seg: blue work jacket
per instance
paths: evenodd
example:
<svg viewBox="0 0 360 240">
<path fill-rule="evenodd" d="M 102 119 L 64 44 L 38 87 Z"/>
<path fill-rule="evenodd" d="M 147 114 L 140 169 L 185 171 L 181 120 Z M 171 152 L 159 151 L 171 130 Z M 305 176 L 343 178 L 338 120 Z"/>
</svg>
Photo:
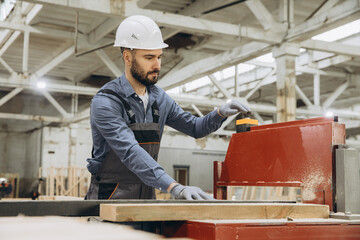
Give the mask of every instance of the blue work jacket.
<svg viewBox="0 0 360 240">
<path fill-rule="evenodd" d="M 126 113 L 124 106 L 118 98 L 110 94 L 104 93 L 97 93 L 92 100 L 91 107 L 90 119 L 93 143 L 93 157 L 87 159 L 88 163 L 87 167 L 91 174 L 95 174 L 98 170 L 107 153 L 112 149 L 125 165 L 128 168 L 132 171 L 147 185 L 161 190 L 165 192 L 168 187 L 171 183 L 175 182 L 153 158 L 139 145 L 128 125 L 130 121 Z M 164 90 L 154 85 L 147 87 L 149 99 L 146 113 L 142 101 L 136 93 L 126 78 L 124 74 L 106 84 L 101 89 L 111 89 L 117 93 L 128 102 L 135 115 L 136 123 L 152 123 L 153 119 L 151 107 L 156 99 L 159 111 L 160 138 L 162 135 L 165 124 L 183 133 L 196 138 L 201 138 L 217 130 L 225 119 L 217 114 L 217 109 L 202 117 L 197 117 L 188 112 L 186 112 L 171 98 L 166 94 Z"/>
</svg>

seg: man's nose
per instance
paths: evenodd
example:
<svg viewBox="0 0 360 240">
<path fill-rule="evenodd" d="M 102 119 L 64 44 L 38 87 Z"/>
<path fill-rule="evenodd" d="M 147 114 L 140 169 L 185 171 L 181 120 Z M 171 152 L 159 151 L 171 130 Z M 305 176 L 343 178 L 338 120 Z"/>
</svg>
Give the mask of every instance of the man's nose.
<svg viewBox="0 0 360 240">
<path fill-rule="evenodd" d="M 156 58 L 154 61 L 153 65 L 153 69 L 159 69 L 160 71 L 161 65 L 161 59 Z"/>
</svg>

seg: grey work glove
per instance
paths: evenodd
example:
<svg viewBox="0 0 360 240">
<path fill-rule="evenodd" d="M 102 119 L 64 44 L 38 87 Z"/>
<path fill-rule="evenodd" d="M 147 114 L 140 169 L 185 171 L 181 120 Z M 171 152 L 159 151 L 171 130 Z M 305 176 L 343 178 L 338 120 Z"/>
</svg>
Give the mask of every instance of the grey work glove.
<svg viewBox="0 0 360 240">
<path fill-rule="evenodd" d="M 180 184 L 176 184 L 170 191 L 171 195 L 176 199 L 196 200 L 214 200 L 214 198 L 213 198 L 202 190 L 200 188 L 192 186 L 184 186 Z"/>
<path fill-rule="evenodd" d="M 229 100 L 218 109 L 219 110 L 218 112 L 221 116 L 226 117 L 242 112 L 242 113 L 246 113 L 251 112 L 250 108 L 247 107 L 239 102 L 238 100 L 234 99 L 233 100 Z"/>
</svg>

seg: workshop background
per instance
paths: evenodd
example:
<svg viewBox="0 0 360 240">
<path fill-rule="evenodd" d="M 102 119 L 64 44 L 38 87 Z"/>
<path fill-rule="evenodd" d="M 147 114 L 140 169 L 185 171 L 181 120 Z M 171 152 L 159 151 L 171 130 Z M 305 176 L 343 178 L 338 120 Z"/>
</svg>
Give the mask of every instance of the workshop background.
<svg viewBox="0 0 360 240">
<path fill-rule="evenodd" d="M 89 175 L 86 170 L 86 159 L 91 156 L 92 141 L 89 120 L 89 109 L 92 97 L 102 85 L 122 74 L 123 68 L 120 51 L 112 46 L 118 25 L 126 17 L 136 14 L 149 16 L 156 21 L 169 48 L 164 49 L 160 79 L 157 85 L 165 90 L 185 110 L 197 116 L 203 116 L 229 99 L 237 98 L 252 109 L 259 125 L 325 116 L 339 116 L 339 122 L 346 123 L 346 144 L 360 150 L 360 0 L 145 0 L 77 0 L 71 1 L 49 0 L 2 0 L 0 6 L 0 177 L 11 179 L 16 186 L 11 197 L 27 197 L 30 186 L 39 177 L 45 178 L 42 195 L 65 195 L 84 196 L 88 183 Z M 159 162 L 172 177 L 184 184 L 197 186 L 209 192 L 213 190 L 213 161 L 224 161 L 231 135 L 235 132 L 235 116 L 227 119 L 218 131 L 202 139 L 192 139 L 166 126 L 162 140 Z"/>
</svg>

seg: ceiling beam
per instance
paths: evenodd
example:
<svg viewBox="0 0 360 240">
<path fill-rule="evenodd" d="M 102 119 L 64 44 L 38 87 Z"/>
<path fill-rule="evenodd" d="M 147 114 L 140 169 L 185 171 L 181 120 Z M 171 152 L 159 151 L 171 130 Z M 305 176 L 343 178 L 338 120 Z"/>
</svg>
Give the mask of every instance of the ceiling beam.
<svg viewBox="0 0 360 240">
<path fill-rule="evenodd" d="M 248 99 L 255 89 L 262 86 L 271 84 L 276 82 L 276 75 L 270 75 L 266 77 L 270 72 L 268 68 L 275 67 L 273 63 L 269 63 L 254 61 L 249 61 L 245 63 L 251 64 L 255 62 L 256 64 L 261 66 L 263 65 L 267 68 L 257 68 L 253 70 L 243 73 L 239 76 L 241 80 L 240 91 L 250 91 L 245 97 L 245 99 Z M 319 75 L 334 76 L 340 79 L 346 79 L 348 76 L 351 79 L 360 79 L 360 75 L 355 74 L 349 75 L 345 72 L 325 71 L 305 66 L 297 66 L 296 75 L 300 75 L 303 73 L 297 70 L 299 69 L 310 74 Z M 212 94 L 211 86 L 207 85 L 198 88 L 192 89 L 189 93 L 195 94 L 199 96 L 207 96 Z M 222 80 L 222 85 L 227 88 L 230 93 L 234 90 L 233 81 L 234 83 L 234 77 L 230 77 Z"/>
<path fill-rule="evenodd" d="M 9 38 L 5 43 L 0 50 L 0 56 L 2 56 L 11 45 L 18 37 L 21 33 L 20 31 L 16 31 L 14 32 L 13 32 Z M 0 23 L 1 25 L 1 21 Z"/>
<path fill-rule="evenodd" d="M 150 17 L 156 21 L 159 25 L 172 28 L 188 30 L 189 32 L 205 33 L 213 35 L 225 35 L 241 37 L 247 37 L 256 40 L 277 43 L 283 40 L 281 34 L 270 32 L 265 33 L 259 29 L 243 26 L 239 27 L 238 25 L 212 21 L 174 14 L 152 10 L 142 9 L 136 6 L 135 2 L 123 1 L 119 3 L 111 0 L 104 0 L 100 2 L 93 0 L 66 1 L 41 0 L 25 0 L 28 2 L 43 4 L 58 5 L 85 11 L 95 12 L 101 14 L 125 17 L 137 14 L 142 14 Z M 349 22 L 359 17 L 360 7 L 360 0 L 355 0 L 351 1 L 346 1 L 337 5 L 328 11 L 318 15 L 295 27 L 290 29 L 285 39 L 291 41 L 299 39 L 305 39 L 319 33 L 324 32 L 333 28 Z"/>
<path fill-rule="evenodd" d="M 296 83 L 295 88 L 297 96 L 299 96 L 302 101 L 308 106 L 306 107 L 310 107 L 314 105 L 312 103 L 305 94 Z"/>
<path fill-rule="evenodd" d="M 68 118 L 55 117 L 34 115 L 16 114 L 8 113 L 0 113 L 0 119 L 6 119 L 29 120 L 51 122 L 59 122 L 63 123 L 70 122 L 76 122 L 84 120 L 89 118 L 90 110 L 86 108 L 83 112 L 79 113 L 74 117 Z M 173 99 L 181 105 L 188 105 L 195 104 L 199 106 L 214 107 L 218 107 L 225 103 L 225 100 L 221 99 L 202 97 L 197 96 L 193 97 L 187 95 L 175 94 L 169 94 Z M 258 104 L 250 103 L 249 106 L 253 111 L 265 113 L 276 113 L 276 105 Z M 337 116 L 345 118 L 354 119 L 360 120 L 360 112 L 350 111 L 344 110 L 332 109 L 336 114 Z M 325 112 L 321 110 L 317 110 L 301 109 L 297 108 L 297 115 L 302 116 L 324 116 Z"/>
<path fill-rule="evenodd" d="M 88 42 L 91 44 L 97 43 L 99 41 L 116 28 L 117 28 L 122 20 L 123 19 L 118 17 L 116 18 L 110 18 L 106 19 L 103 23 L 98 26 L 88 34 Z"/>
<path fill-rule="evenodd" d="M 360 57 L 360 46 L 351 45 L 343 43 L 335 42 L 329 42 L 317 40 L 310 40 L 312 39 L 301 42 L 300 45 L 303 49 L 304 48 L 312 50 L 321 51 L 338 54 L 343 55 L 358 57 Z"/>
<path fill-rule="evenodd" d="M 141 8 L 147 8 L 149 4 L 153 1 L 151 0 L 138 0 L 137 3 L 137 5 Z"/>
<path fill-rule="evenodd" d="M 322 69 L 333 65 L 334 61 L 328 60 L 329 59 L 319 60 L 318 63 L 317 68 L 306 66 L 298 65 L 297 64 L 295 68 L 297 73 L 298 72 L 299 72 L 311 74 L 317 74 L 326 76 L 330 76 L 342 78 L 344 78 L 348 75 L 344 72 L 327 70 L 329 71 L 321 70 Z M 246 62 L 246 64 L 252 64 L 258 66 L 275 68 L 275 63 L 263 62 L 255 60 L 251 60 Z M 342 55 L 341 58 L 336 58 L 337 62 L 340 63 L 345 62 L 341 60 L 345 60 L 347 59 L 346 55 L 344 59 Z"/>
<path fill-rule="evenodd" d="M 0 115 L 0 119 L 4 119 L 23 120 L 39 121 L 46 122 L 55 122 L 60 123 L 67 122 L 67 120 L 63 118 L 47 116 L 35 115 L 18 114 L 10 113 L 2 113 L 1 111 Z"/>
<path fill-rule="evenodd" d="M 319 69 L 327 68 L 328 67 L 339 64 L 349 61 L 353 60 L 353 57 L 340 55 L 338 56 L 336 56 L 324 59 L 317 62 L 316 63 L 316 67 Z"/>
<path fill-rule="evenodd" d="M 164 78 L 160 79 L 158 86 L 166 90 L 183 84 L 190 81 L 215 72 L 228 66 L 231 66 L 247 60 L 257 56 L 270 49 L 271 45 L 264 43 L 252 42 L 217 55 L 200 60 L 190 64 L 171 74 L 167 74 Z"/>
<path fill-rule="evenodd" d="M 355 0 L 351 1 L 345 1 L 342 3 L 337 5 L 329 10 L 310 19 L 288 30 L 288 34 L 284 39 L 288 41 L 300 40 L 304 40 L 309 38 L 315 35 L 320 33 L 325 32 L 333 28 L 337 27 L 355 20 L 359 18 L 360 14 L 360 0 Z"/>
<path fill-rule="evenodd" d="M 205 13 L 206 12 L 232 3 L 236 1 L 234 0 L 199 0 L 192 2 L 189 6 L 180 11 L 179 14 L 189 16 L 199 17 Z"/>
<path fill-rule="evenodd" d="M 17 87 L 7 94 L 0 99 L 0 106 L 4 105 L 7 102 L 23 90 L 23 88 L 19 87 Z"/>
<path fill-rule="evenodd" d="M 24 32 L 27 31 L 31 33 L 40 34 L 49 36 L 54 37 L 69 39 L 74 39 L 74 33 L 69 31 L 60 30 L 47 27 L 40 27 L 32 26 L 20 23 L 16 23 L 0 21 L 0 28 L 2 29 L 6 29 Z M 87 35 L 82 34 L 78 32 L 78 37 L 81 42 L 87 43 Z"/>
<path fill-rule="evenodd" d="M 28 73 L 28 67 L 29 53 L 29 49 L 30 33 L 26 31 L 24 32 L 23 47 L 23 52 L 22 67 L 22 71 L 26 76 Z"/>
<path fill-rule="evenodd" d="M 71 46 L 65 50 L 57 56 L 53 58 L 52 59 L 52 60 L 36 71 L 33 75 L 34 76 L 38 78 L 40 78 L 43 76 L 60 63 L 69 57 L 74 54 L 74 46 Z"/>
<path fill-rule="evenodd" d="M 249 99 L 263 84 L 264 86 L 264 83 L 268 82 L 269 79 L 275 76 L 273 75 L 276 73 L 276 69 L 274 67 L 273 70 L 268 73 L 264 78 L 259 81 L 256 85 L 245 97 L 245 99 Z"/>
<path fill-rule="evenodd" d="M 56 2 L 49 0 L 25 0 L 28 2 L 43 4 L 48 4 L 62 6 L 72 8 L 78 10 L 88 11 L 117 17 L 127 17 L 141 14 L 149 17 L 156 21 L 160 26 L 173 28 L 196 33 L 200 33 L 221 36 L 241 37 L 248 38 L 262 42 L 279 43 L 282 41 L 282 34 L 269 31 L 264 32 L 262 29 L 258 29 L 253 27 L 243 26 L 227 23 L 195 18 L 196 17 L 185 16 L 177 14 L 167 13 L 160 11 L 144 9 L 139 8 L 134 2 L 128 1 L 121 1 L 121 2 L 110 0 L 104 0 L 100 1 L 90 0 L 86 1 L 82 0 L 74 1 L 56 1 Z"/>
<path fill-rule="evenodd" d="M 60 104 L 53 98 L 51 94 L 50 94 L 46 91 L 45 90 L 41 90 L 41 92 L 45 97 L 56 109 L 57 110 L 61 113 L 64 118 L 68 117 L 71 114 L 68 114 Z"/>
<path fill-rule="evenodd" d="M 33 20 L 38 14 L 42 9 L 43 7 L 43 5 L 39 4 L 35 4 L 30 11 L 26 16 L 25 20 L 25 24 L 30 24 Z"/>
<path fill-rule="evenodd" d="M 219 90 L 225 97 L 227 99 L 231 99 L 232 97 L 232 96 L 222 84 L 218 81 L 214 75 L 211 74 L 209 75 L 208 76 L 211 81 Z"/>
<path fill-rule="evenodd" d="M 27 13 L 25 19 L 25 23 L 28 24 L 33 20 L 40 11 L 42 9 L 42 5 L 38 4 L 33 5 L 26 3 L 22 3 L 24 4 L 22 5 L 27 4 L 28 8 L 32 6 L 31 10 Z M 20 31 L 15 29 L 15 30 L 7 41 L 3 46 L 0 51 L 0 56 L 4 55 L 3 54 L 11 45 L 18 37 L 20 35 Z M 28 39 L 25 39 L 28 37 L 29 31 L 24 31 L 25 38 L 24 40 L 24 53 L 23 53 L 25 60 L 23 60 L 23 64 L 24 68 L 23 67 L 23 72 L 27 71 L 27 61 L 25 64 L 26 58 L 28 54 L 25 50 L 28 50 L 28 46 L 26 47 L 25 45 L 28 44 Z M 4 29 L 4 33 L 2 33 L 1 38 L 5 38 L 9 33 L 10 35 L 10 30 L 8 29 Z M 1 26 L 5 26 L 13 24 L 5 20 L 6 21 L 1 21 L 0 24 L 1 24 L 0 28 L 2 28 Z M 21 13 L 25 15 L 25 12 Z M 4 65 L 7 69 L 9 68 Z M 22 9 L 23 11 L 26 7 Z M 19 5 L 15 6 L 18 7 Z"/>
<path fill-rule="evenodd" d="M 344 92 L 349 85 L 349 81 L 346 81 L 346 82 L 342 84 L 327 98 L 324 102 L 322 106 L 325 109 L 329 108 L 332 103 Z"/>
<path fill-rule="evenodd" d="M 275 28 L 279 28 L 280 30 L 284 30 L 282 25 L 277 22 L 274 20 L 272 15 L 263 4 L 260 0 L 249 0 L 244 2 L 261 24 L 265 30 L 267 30 Z"/>
<path fill-rule="evenodd" d="M 73 81 L 78 82 L 79 82 L 87 78 L 92 75 L 92 74 L 97 72 L 97 71 L 105 66 L 103 61 L 99 59 L 100 60 L 96 59 L 93 63 L 88 66 L 85 67 L 82 72 L 74 77 Z M 112 61 L 115 62 L 115 59 Z"/>
<path fill-rule="evenodd" d="M 14 69 L 13 69 L 3 60 L 4 59 L 0 57 L 0 63 L 7 69 L 10 74 L 13 74 L 15 72 Z"/>
<path fill-rule="evenodd" d="M 217 64 L 210 61 L 208 64 L 206 60 L 201 60 L 189 65 L 174 73 L 170 75 L 166 75 L 160 82 L 159 80 L 159 86 L 163 87 L 163 88 L 167 89 L 178 86 L 182 84 L 190 81 L 207 74 L 199 74 L 202 68 L 210 68 L 206 66 L 215 66 L 213 70 L 219 68 Z M 355 7 L 358 5 L 350 4 L 345 4 L 345 3 L 336 7 L 336 11 L 330 10 L 332 11 L 330 15 L 339 20 L 339 17 L 335 16 L 339 13 L 342 18 L 346 18 L 350 15 L 354 14 L 354 8 L 358 10 L 355 10 L 356 14 L 360 9 Z M 297 32 L 293 31 L 291 36 L 295 39 L 300 34 L 304 31 L 305 32 L 309 32 L 314 29 L 312 25 L 308 25 L 304 24 L 301 28 L 297 28 L 297 30 L 303 30 Z M 297 70 L 311 72 L 316 71 L 310 68 L 306 68 L 298 67 Z M 311 19 L 306 22 L 308 24 L 316 24 L 316 22 Z M 319 15 L 319 19 L 322 19 L 324 16 L 324 14 Z M 321 28 L 323 25 L 318 24 L 316 28 Z M 321 74 L 326 74 L 326 72 L 321 72 L 317 71 L 318 74 L 323 73 Z M 223 68 L 225 68 L 229 64 L 224 64 Z M 330 23 L 334 23 L 336 21 L 331 20 Z M 230 57 L 226 60 L 231 59 Z M 208 69 L 204 71 L 209 71 Z"/>
<path fill-rule="evenodd" d="M 325 4 L 322 4 L 320 8 L 319 8 L 313 13 L 311 17 L 313 16 L 317 16 L 328 11 L 329 10 L 340 1 L 338 0 L 327 0 L 323 3 Z"/>
<path fill-rule="evenodd" d="M 100 59 L 101 59 L 114 75 L 116 77 L 118 77 L 122 75 L 122 72 L 116 65 L 103 50 L 97 50 L 96 53 Z"/>
<path fill-rule="evenodd" d="M 193 2 L 188 6 L 177 13 L 177 14 L 186 16 L 190 16 L 194 17 L 201 18 L 205 16 L 207 11 L 215 9 L 222 6 L 230 4 L 234 2 L 234 0 L 200 0 Z M 182 29 L 167 28 L 163 28 L 165 29 L 162 29 L 162 34 L 165 41 L 167 39 L 182 31 Z M 139 6 L 139 1 L 138 4 Z"/>
<path fill-rule="evenodd" d="M 88 95 L 92 96 L 96 94 L 96 93 L 99 89 L 98 88 L 82 85 L 72 85 L 67 82 L 64 81 L 64 83 L 57 83 L 47 82 L 46 85 L 46 90 L 50 92 L 69 93 L 77 93 L 80 95 Z M 29 81 L 22 79 L 24 78 L 20 75 L 14 75 L 14 76 L 3 78 L 5 77 L 0 77 L 0 85 L 4 87 L 17 88 L 23 88 L 28 89 L 39 90 L 34 82 Z"/>
<path fill-rule="evenodd" d="M 73 123 L 79 122 L 90 118 L 90 107 L 87 108 L 81 112 L 78 112 L 75 116 L 70 119 L 70 122 Z"/>
<path fill-rule="evenodd" d="M 234 3 L 235 0 L 198 0 L 194 2 L 193 2 L 188 6 L 177 13 L 177 14 L 186 16 L 190 16 L 200 18 L 204 18 L 202 17 L 206 16 L 206 12 L 214 9 Z M 162 33 L 163 37 L 165 40 L 169 38 L 182 31 L 182 29 L 166 28 L 162 29 Z"/>
<path fill-rule="evenodd" d="M 180 106 L 194 104 L 198 106 L 206 106 L 211 108 L 218 107 L 225 103 L 227 101 L 224 99 L 212 98 L 200 96 L 191 96 L 183 94 L 175 94 L 169 93 L 169 96 L 175 100 Z M 248 106 L 254 111 L 261 113 L 268 113 L 275 114 L 277 110 L 275 105 L 265 104 L 253 103 L 249 102 Z M 330 109 L 338 116 L 341 117 L 360 120 L 360 112 L 356 111 L 352 111 L 336 109 Z M 321 110 L 307 109 L 301 108 L 297 108 L 296 113 L 299 116 L 303 115 L 310 116 L 324 116 L 326 111 Z"/>
<path fill-rule="evenodd" d="M 197 114 L 201 117 L 203 117 L 204 116 L 202 112 L 199 110 L 195 104 L 191 104 L 191 106 Z"/>
</svg>

